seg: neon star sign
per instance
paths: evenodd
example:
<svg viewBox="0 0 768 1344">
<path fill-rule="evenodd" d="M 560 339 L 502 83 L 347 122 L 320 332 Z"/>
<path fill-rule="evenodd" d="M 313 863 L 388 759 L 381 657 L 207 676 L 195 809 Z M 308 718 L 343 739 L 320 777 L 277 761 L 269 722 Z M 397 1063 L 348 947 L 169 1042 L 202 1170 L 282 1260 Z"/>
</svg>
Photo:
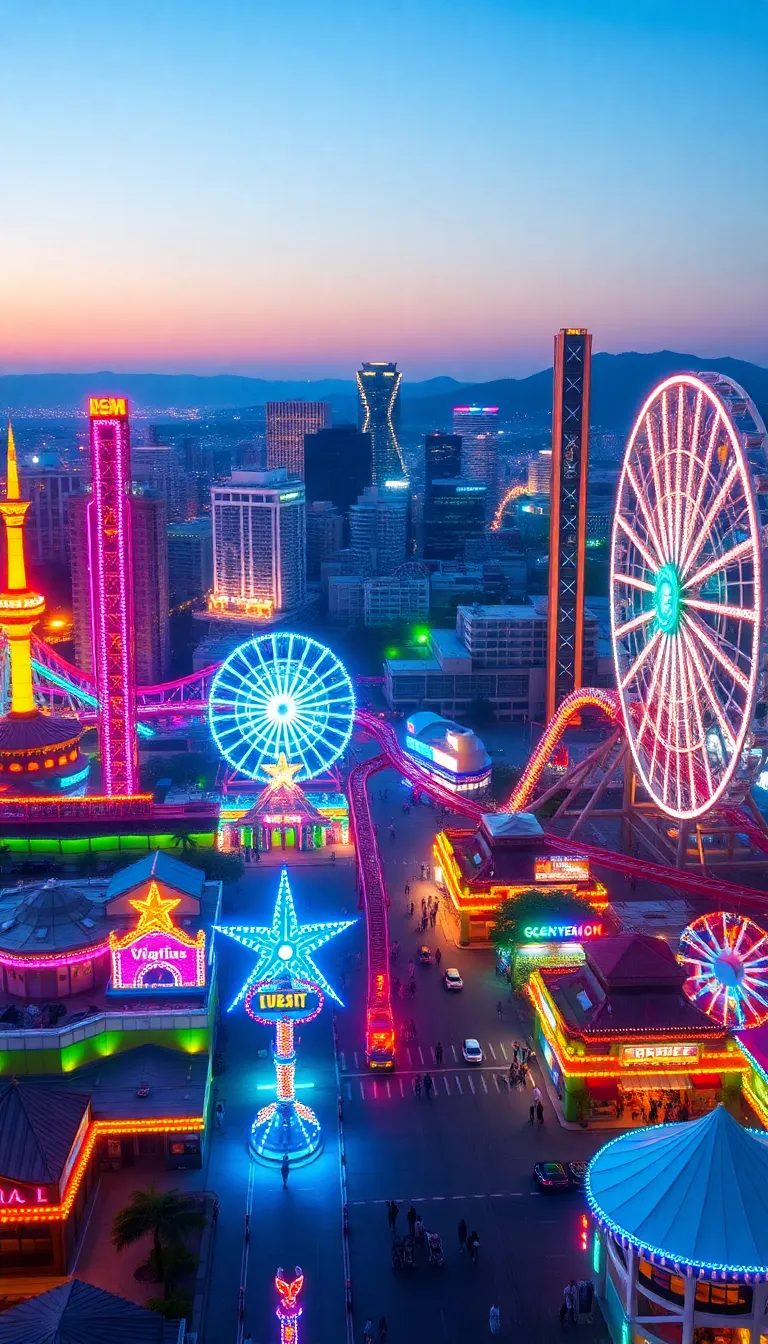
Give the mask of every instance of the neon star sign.
<svg viewBox="0 0 768 1344">
<path fill-rule="evenodd" d="M 312 955 L 321 947 L 351 926 L 356 921 L 347 920 L 299 925 L 288 879 L 287 868 L 283 865 L 271 926 L 216 926 L 216 930 L 258 953 L 258 961 L 229 1008 L 230 1012 L 243 1001 L 251 987 L 259 982 L 276 980 L 287 975 L 293 980 L 299 980 L 319 986 L 322 991 L 343 1006 L 340 998 L 317 967 Z"/>
<path fill-rule="evenodd" d="M 166 992 L 170 989 L 203 988 L 206 982 L 205 933 L 202 929 L 193 937 L 173 923 L 171 913 L 180 903 L 180 898 L 162 898 L 156 883 L 152 881 L 147 897 L 129 901 L 140 917 L 137 927 L 121 938 L 112 930 L 109 940 L 113 989 L 123 991 L 154 991 Z"/>
</svg>

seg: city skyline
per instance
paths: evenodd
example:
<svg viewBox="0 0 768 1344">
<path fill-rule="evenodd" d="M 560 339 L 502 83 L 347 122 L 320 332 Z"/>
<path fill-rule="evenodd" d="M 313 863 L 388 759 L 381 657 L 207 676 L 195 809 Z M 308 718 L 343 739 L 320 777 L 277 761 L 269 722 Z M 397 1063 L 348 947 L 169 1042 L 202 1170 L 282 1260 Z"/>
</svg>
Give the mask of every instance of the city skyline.
<svg viewBox="0 0 768 1344">
<path fill-rule="evenodd" d="M 768 27 L 765 8 L 744 0 L 725 32 L 717 5 L 593 5 L 576 16 L 560 0 L 543 15 L 533 3 L 420 3 L 375 14 L 345 2 L 334 5 L 334 22 L 303 0 L 285 14 L 231 0 L 214 14 L 198 2 L 187 7 L 183 25 L 170 10 L 82 1 L 65 9 L 44 2 L 34 22 L 22 10 L 5 18 L 6 71 L 0 102 L 13 133 L 4 146 L 5 203 L 0 238 L 10 258 L 0 293 L 1 371 L 105 368 L 257 373 L 266 376 L 346 375 L 364 359 L 395 359 L 411 380 L 446 372 L 464 381 L 530 373 L 548 364 L 552 332 L 567 323 L 589 327 L 599 349 L 688 349 L 768 363 L 768 274 L 763 255 L 768 190 L 758 171 L 768 114 L 760 68 Z M 717 71 L 717 98 L 701 98 L 702 71 Z M 391 142 L 384 161 L 369 154 L 379 134 Z M 711 211 L 698 209 L 703 188 L 719 202 Z M 561 132 L 576 117 L 584 131 L 575 137 Z M 92 208 L 106 190 L 110 211 Z M 743 200 L 729 183 L 750 183 Z"/>
</svg>

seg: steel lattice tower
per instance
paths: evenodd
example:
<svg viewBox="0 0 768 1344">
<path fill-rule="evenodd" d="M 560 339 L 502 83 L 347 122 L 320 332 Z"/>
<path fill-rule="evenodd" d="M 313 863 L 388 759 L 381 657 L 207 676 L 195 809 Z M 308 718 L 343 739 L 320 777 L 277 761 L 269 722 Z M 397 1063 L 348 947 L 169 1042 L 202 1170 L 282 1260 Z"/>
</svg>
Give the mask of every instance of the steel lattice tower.
<svg viewBox="0 0 768 1344">
<path fill-rule="evenodd" d="M 565 696 L 582 685 L 585 547 L 586 533 L 591 337 L 585 329 L 561 329 L 555 338 L 552 434 L 552 459 L 548 612 L 546 718 L 551 721 L 557 707 Z"/>
<path fill-rule="evenodd" d="M 90 398 L 90 443 L 93 493 L 88 508 L 88 535 L 94 668 L 99 709 L 98 721 L 103 793 L 110 796 L 128 796 L 138 793 L 138 767 L 130 483 L 131 479 L 128 407 L 124 398 Z"/>
</svg>

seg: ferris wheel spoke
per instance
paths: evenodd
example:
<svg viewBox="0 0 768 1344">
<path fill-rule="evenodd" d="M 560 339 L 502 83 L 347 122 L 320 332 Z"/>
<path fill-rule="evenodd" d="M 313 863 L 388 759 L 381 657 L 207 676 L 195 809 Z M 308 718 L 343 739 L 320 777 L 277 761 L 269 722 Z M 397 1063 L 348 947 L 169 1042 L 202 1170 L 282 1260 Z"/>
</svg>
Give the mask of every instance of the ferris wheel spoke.
<svg viewBox="0 0 768 1344">
<path fill-rule="evenodd" d="M 683 447 L 683 433 L 685 417 L 685 389 L 681 383 L 678 392 L 678 403 L 676 427 L 675 478 L 674 512 L 675 520 L 674 536 L 675 546 L 675 559 L 679 562 L 682 538 L 682 469 Z"/>
<path fill-rule="evenodd" d="M 697 586 L 702 583 L 712 575 L 750 553 L 756 560 L 754 539 L 750 537 L 734 546 L 728 551 L 717 557 L 695 573 L 687 578 L 683 585 L 684 590 Z"/>
<path fill-rule="evenodd" d="M 686 609 L 690 608 L 754 624 L 759 620 L 759 614 L 756 610 L 749 608 L 744 608 L 698 599 L 686 598 L 685 603 Z"/>
<path fill-rule="evenodd" d="M 735 750 L 735 738 L 732 730 L 724 714 L 704 668 L 696 648 L 686 629 L 682 628 L 682 635 L 697 672 L 701 684 L 710 703 L 712 709 L 731 751 Z"/>
<path fill-rule="evenodd" d="M 690 513 L 691 523 L 688 531 L 687 544 L 681 557 L 681 566 L 685 562 L 688 546 L 692 540 L 697 527 L 697 521 L 700 515 L 709 475 L 720 423 L 720 414 L 718 409 L 714 416 L 705 454 L 701 467 L 701 471 L 695 499 Z"/>
<path fill-rule="evenodd" d="M 655 513 L 658 520 L 658 531 L 662 546 L 662 550 L 666 559 L 671 553 L 670 539 L 666 532 L 664 516 L 664 493 L 662 489 L 657 458 L 652 418 L 649 410 L 645 419 L 646 434 L 651 464 L 651 468 L 655 492 Z"/>
<path fill-rule="evenodd" d="M 657 629 L 641 650 L 622 679 L 619 687 L 624 690 L 627 686 L 635 677 L 638 672 L 657 645 L 661 637 L 661 630 Z"/>
<path fill-rule="evenodd" d="M 707 540 L 710 538 L 715 518 L 723 507 L 727 496 L 738 472 L 738 464 L 734 463 L 729 470 L 708 511 L 702 523 L 697 525 L 695 531 L 695 538 L 686 556 L 681 561 L 681 575 L 685 578 Z"/>
<path fill-rule="evenodd" d="M 650 713 L 660 680 L 666 653 L 666 641 L 660 651 L 657 646 L 651 681 L 642 719 L 637 732 L 636 740 L 639 747 L 646 729 L 650 721 Z"/>
<path fill-rule="evenodd" d="M 669 694 L 667 700 L 667 737 L 665 747 L 662 796 L 664 803 L 668 802 L 670 774 L 673 753 L 672 738 L 674 729 L 675 744 L 674 753 L 679 756 L 679 716 L 677 694 L 677 677 L 678 667 L 676 653 L 676 641 L 670 638 L 670 657 Z M 680 779 L 679 770 L 675 769 L 676 803 L 679 811 L 680 805 Z"/>
<path fill-rule="evenodd" d="M 685 623 L 729 675 L 747 694 L 750 689 L 749 681 L 728 657 L 710 636 L 704 626 L 693 617 L 686 614 L 683 618 Z"/>
<path fill-rule="evenodd" d="M 657 557 L 657 567 L 664 563 L 665 556 L 655 524 L 643 490 L 638 482 L 632 467 L 631 463 L 627 463 L 626 472 L 627 477 L 632 487 L 636 500 L 644 519 L 648 535 L 656 551 Z"/>
<path fill-rule="evenodd" d="M 697 781 L 695 776 L 693 735 L 689 715 L 689 696 L 695 699 L 695 693 L 691 696 L 688 683 L 685 650 L 680 639 L 675 641 L 680 685 L 681 704 L 682 708 L 691 799 L 695 807 L 698 801 Z"/>
<path fill-rule="evenodd" d="M 690 540 L 694 517 L 693 499 L 692 494 L 694 483 L 693 477 L 698 451 L 703 401 L 703 395 L 700 389 L 697 393 L 688 459 L 688 466 L 687 477 L 684 489 L 684 506 L 681 554 L 685 554 Z"/>
<path fill-rule="evenodd" d="M 714 790 L 714 786 L 706 743 L 706 736 L 701 713 L 700 699 L 695 690 L 695 678 L 693 674 L 693 667 L 689 652 L 683 639 L 682 644 L 688 682 L 692 689 L 692 701 L 699 737 L 699 751 L 703 764 L 708 792 L 707 796 L 712 797 Z"/>
<path fill-rule="evenodd" d="M 631 619 L 621 626 L 615 629 L 614 634 L 616 639 L 622 638 L 627 634 L 634 630 L 638 629 L 647 624 L 656 617 L 656 612 L 655 608 L 650 608 Z"/>
<path fill-rule="evenodd" d="M 648 593 L 655 593 L 656 589 L 654 585 L 644 580 L 639 579 L 633 576 L 615 572 L 611 575 L 614 583 L 625 583 L 629 586 Z"/>
<path fill-rule="evenodd" d="M 670 641 L 668 637 L 664 640 L 664 656 L 657 700 L 657 712 L 655 721 L 653 725 L 653 743 L 650 767 L 651 778 L 655 776 L 656 766 L 656 760 L 661 739 L 661 731 L 662 719 L 667 703 L 667 696 L 669 683 Z"/>
<path fill-rule="evenodd" d="M 661 413 L 663 451 L 662 463 L 664 490 L 664 499 L 666 511 L 667 534 L 669 545 L 670 560 L 676 559 L 673 507 L 673 494 L 670 477 L 672 452 L 670 446 L 670 434 L 668 393 L 666 389 L 662 394 Z"/>
<path fill-rule="evenodd" d="M 619 513 L 616 520 L 628 538 L 643 557 L 649 570 L 654 573 L 658 567 L 657 563 L 632 527 Z"/>
</svg>

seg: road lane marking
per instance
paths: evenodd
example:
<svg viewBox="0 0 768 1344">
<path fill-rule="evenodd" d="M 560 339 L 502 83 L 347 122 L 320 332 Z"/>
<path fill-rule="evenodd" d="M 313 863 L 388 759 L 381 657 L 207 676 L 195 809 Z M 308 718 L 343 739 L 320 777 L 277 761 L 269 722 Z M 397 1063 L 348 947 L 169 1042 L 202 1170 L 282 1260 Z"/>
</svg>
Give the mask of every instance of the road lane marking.
<svg viewBox="0 0 768 1344">
<path fill-rule="evenodd" d="M 508 1060 L 508 1058 L 504 1044 L 500 1042 L 500 1047 L 503 1054 L 505 1060 Z"/>
<path fill-rule="evenodd" d="M 447 1076 L 444 1073 L 443 1078 L 445 1086 L 446 1094 L 450 1096 L 450 1089 Z"/>
<path fill-rule="evenodd" d="M 361 1097 L 364 1101 L 365 1097 L 364 1086 L 362 1079 L 360 1082 L 360 1087 Z"/>
<path fill-rule="evenodd" d="M 485 1080 L 484 1076 L 481 1074 L 481 1081 L 483 1085 L 484 1092 L 487 1094 L 488 1090 Z"/>
<path fill-rule="evenodd" d="M 386 1080 L 387 1094 L 388 1098 L 391 1097 L 390 1082 L 388 1079 Z"/>
<path fill-rule="evenodd" d="M 341 1052 L 340 1058 L 341 1060 L 341 1068 L 342 1072 L 346 1072 L 346 1057 L 344 1052 Z"/>
<path fill-rule="evenodd" d="M 469 1085 L 474 1096 L 475 1093 L 474 1082 L 470 1074 L 468 1077 Z"/>
<path fill-rule="evenodd" d="M 377 1082 L 375 1078 L 373 1081 L 373 1091 L 374 1099 L 378 1099 L 378 1095 Z"/>
<path fill-rule="evenodd" d="M 410 1049 L 409 1047 L 406 1047 L 406 1052 L 408 1057 L 409 1065 L 411 1065 L 412 1067 L 413 1062 L 411 1054 Z"/>
<path fill-rule="evenodd" d="M 458 1090 L 460 1095 L 463 1095 L 463 1091 L 462 1089 L 460 1080 L 458 1075 L 455 1075 L 455 1079 Z"/>
<path fill-rule="evenodd" d="M 494 1060 L 495 1061 L 497 1057 L 493 1046 L 489 1041 L 489 1048 L 492 1056 Z"/>
<path fill-rule="evenodd" d="M 458 1060 L 455 1047 L 452 1043 L 451 1048 L 455 1062 L 459 1061 Z"/>
<path fill-rule="evenodd" d="M 498 1077 L 495 1073 L 493 1076 L 496 1087 L 497 1093 L 500 1093 L 500 1086 L 499 1084 Z"/>
<path fill-rule="evenodd" d="M 356 1072 L 359 1068 L 358 1052 L 354 1051 L 353 1054 L 354 1061 L 354 1065 Z"/>
<path fill-rule="evenodd" d="M 347 1090 L 348 1100 L 351 1101 L 352 1097 L 352 1092 L 351 1083 L 347 1083 Z"/>
<path fill-rule="evenodd" d="M 429 1046 L 433 1066 L 436 1062 L 436 1056 L 434 1047 Z"/>
<path fill-rule="evenodd" d="M 424 1064 L 424 1059 L 422 1049 L 419 1045 L 418 1050 L 419 1054 L 422 1065 Z"/>
<path fill-rule="evenodd" d="M 403 1080 L 400 1077 L 399 1082 L 401 1097 L 404 1098 Z"/>
</svg>

